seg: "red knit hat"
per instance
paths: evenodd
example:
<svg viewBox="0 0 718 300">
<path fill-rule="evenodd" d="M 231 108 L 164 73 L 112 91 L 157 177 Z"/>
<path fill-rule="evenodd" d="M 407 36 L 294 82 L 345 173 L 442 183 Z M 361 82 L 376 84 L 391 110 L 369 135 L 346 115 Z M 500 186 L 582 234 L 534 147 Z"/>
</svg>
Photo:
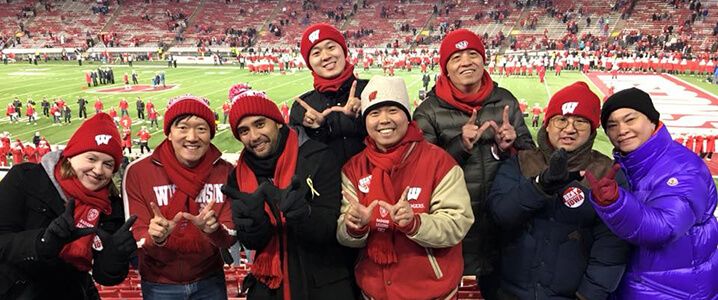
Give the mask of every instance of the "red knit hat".
<svg viewBox="0 0 718 300">
<path fill-rule="evenodd" d="M 458 29 L 447 34 L 442 41 L 440 48 L 440 66 L 442 70 L 442 74 L 447 75 L 446 66 L 449 59 L 455 52 L 471 49 L 478 51 L 482 57 L 483 61 L 486 62 L 486 57 L 484 43 L 482 39 L 472 31 L 465 29 Z"/>
<path fill-rule="evenodd" d="M 79 128 L 74 133 L 68 142 L 62 153 L 62 157 L 69 158 L 82 153 L 90 151 L 95 151 L 104 153 L 112 156 L 115 162 L 113 172 L 117 171 L 122 161 L 123 156 L 120 136 L 112 118 L 107 113 L 97 113 L 92 117 L 83 122 Z"/>
<path fill-rule="evenodd" d="M 557 92 L 552 96 L 545 112 L 544 127 L 552 117 L 558 115 L 573 115 L 582 117 L 588 120 L 591 124 L 592 131 L 596 130 L 600 123 L 600 117 L 601 111 L 599 98 L 595 93 L 591 91 L 588 85 L 584 82 L 579 81 L 563 88 Z"/>
<path fill-rule="evenodd" d="M 252 89 L 250 85 L 246 83 L 239 83 L 234 85 L 233 85 L 230 89 L 228 93 L 228 99 L 231 104 L 234 100 L 235 96 L 242 94 L 244 91 Z"/>
<path fill-rule="evenodd" d="M 240 94 L 232 97 L 234 100 L 229 115 L 231 129 L 236 139 L 240 139 L 239 135 L 237 131 L 237 127 L 242 119 L 247 116 L 264 116 L 281 124 L 285 124 L 284 119 L 276 104 L 266 96 L 263 92 L 252 90 L 245 90 Z"/>
<path fill-rule="evenodd" d="M 324 40 L 329 39 L 338 43 L 342 48 L 346 57 L 348 52 L 345 39 L 341 33 L 332 25 L 324 23 L 310 25 L 303 33 L 301 38 L 300 51 L 308 68 L 312 70 L 311 64 L 309 62 L 309 54 L 313 46 Z"/>
<path fill-rule="evenodd" d="M 210 137 L 213 138 L 216 130 L 216 126 L 214 114 L 209 105 L 209 100 L 204 98 L 190 95 L 183 95 L 178 97 L 170 99 L 167 110 L 164 115 L 164 134 L 169 135 L 171 126 L 175 118 L 176 118 L 182 115 L 190 114 L 203 119 L 210 125 Z"/>
</svg>

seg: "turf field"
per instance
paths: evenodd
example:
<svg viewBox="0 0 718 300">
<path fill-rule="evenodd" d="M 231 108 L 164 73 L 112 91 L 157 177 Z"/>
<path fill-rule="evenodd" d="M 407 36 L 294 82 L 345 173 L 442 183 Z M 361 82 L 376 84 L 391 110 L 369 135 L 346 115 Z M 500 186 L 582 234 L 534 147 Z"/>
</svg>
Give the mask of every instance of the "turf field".
<svg viewBox="0 0 718 300">
<path fill-rule="evenodd" d="M 41 63 L 37 66 L 22 63 L 6 65 L 0 65 L 0 109 L 2 113 L 0 120 L 0 131 L 9 131 L 14 138 L 19 138 L 24 141 L 30 141 L 34 132 L 38 131 L 47 138 L 52 145 L 64 144 L 82 121 L 76 118 L 78 110 L 76 102 L 79 95 L 89 101 L 87 110 L 90 115 L 94 113 L 93 105 L 96 97 L 101 97 L 105 106 L 105 111 L 111 106 L 117 106 L 121 98 L 125 97 L 128 101 L 130 114 L 133 118 L 133 135 L 137 132 L 142 125 L 150 125 L 137 119 L 135 104 L 136 97 L 140 96 L 144 101 L 151 99 L 160 112 L 160 127 L 162 123 L 161 115 L 169 98 L 186 93 L 207 97 L 211 102 L 212 108 L 221 114 L 221 107 L 226 98 L 229 87 L 234 83 L 247 82 L 255 89 L 266 91 L 270 98 L 279 103 L 286 101 L 291 105 L 292 98 L 312 88 L 312 76 L 307 70 L 297 73 L 262 75 L 252 74 L 235 66 L 180 66 L 176 68 L 168 68 L 163 64 L 147 64 L 135 63 L 134 70 L 138 73 L 140 83 L 149 85 L 152 77 L 157 72 L 163 70 L 166 74 L 166 84 L 178 85 L 172 89 L 150 92 L 97 93 L 98 89 L 122 87 L 122 74 L 131 72 L 131 68 L 125 65 L 113 66 L 116 84 L 87 88 L 84 77 L 84 72 L 102 66 L 98 64 L 86 63 L 81 67 L 74 63 Z M 526 78 L 516 77 L 508 78 L 495 76 L 494 80 L 501 86 L 509 90 L 519 99 L 526 99 L 529 103 L 529 109 L 536 101 L 544 106 L 552 93 L 577 80 L 588 81 L 580 72 L 564 71 L 559 78 L 548 72 L 545 84 L 540 84 L 536 76 Z M 50 119 L 42 117 L 40 103 L 44 95 L 50 100 L 62 96 L 72 109 L 72 125 L 53 125 Z M 29 97 L 36 101 L 39 118 L 37 125 L 29 125 L 26 117 L 21 118 L 22 122 L 11 124 L 8 118 L 4 116 L 5 108 L 16 95 L 24 103 Z M 241 150 L 241 145 L 225 127 L 221 126 L 214 140 L 215 144 L 225 153 L 235 153 Z M 413 72 L 397 71 L 397 75 L 405 79 L 412 99 L 418 97 L 418 91 L 421 87 L 421 73 L 415 70 Z M 678 76 L 684 80 L 718 96 L 718 86 L 703 82 L 698 77 L 688 76 Z M 600 129 L 599 134 L 594 147 L 605 153 L 610 153 L 611 145 Z M 153 130 L 150 147 L 157 145 L 164 137 L 161 130 Z M 373 75 L 382 74 L 380 69 L 360 73 L 361 78 L 369 79 Z M 590 83 L 597 93 L 602 97 L 600 90 Z"/>
</svg>

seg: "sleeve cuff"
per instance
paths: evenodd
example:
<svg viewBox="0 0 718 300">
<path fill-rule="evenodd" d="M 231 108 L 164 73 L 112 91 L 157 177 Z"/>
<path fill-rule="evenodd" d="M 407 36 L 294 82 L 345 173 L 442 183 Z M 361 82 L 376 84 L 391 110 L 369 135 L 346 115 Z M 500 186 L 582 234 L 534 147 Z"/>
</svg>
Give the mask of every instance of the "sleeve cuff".
<svg viewBox="0 0 718 300">
<path fill-rule="evenodd" d="M 366 225 L 359 229 L 354 229 L 347 226 L 346 228 L 347 232 L 350 236 L 354 238 L 359 239 L 365 236 L 369 231 L 369 227 Z"/>
</svg>

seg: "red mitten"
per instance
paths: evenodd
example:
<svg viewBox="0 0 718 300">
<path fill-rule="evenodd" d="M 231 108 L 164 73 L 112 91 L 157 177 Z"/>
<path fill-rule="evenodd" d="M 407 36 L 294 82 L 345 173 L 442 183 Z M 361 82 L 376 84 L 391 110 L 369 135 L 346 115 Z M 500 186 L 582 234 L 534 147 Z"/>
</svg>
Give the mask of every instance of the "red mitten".
<svg viewBox="0 0 718 300">
<path fill-rule="evenodd" d="M 613 203 L 617 200 L 619 195 L 618 190 L 618 185 L 615 179 L 616 172 L 621 169 L 619 164 L 614 164 L 613 166 L 605 176 L 599 180 L 596 179 L 593 174 L 589 171 L 586 172 L 586 178 L 591 188 L 591 192 L 593 197 L 598 204 L 602 206 L 607 206 Z"/>
</svg>

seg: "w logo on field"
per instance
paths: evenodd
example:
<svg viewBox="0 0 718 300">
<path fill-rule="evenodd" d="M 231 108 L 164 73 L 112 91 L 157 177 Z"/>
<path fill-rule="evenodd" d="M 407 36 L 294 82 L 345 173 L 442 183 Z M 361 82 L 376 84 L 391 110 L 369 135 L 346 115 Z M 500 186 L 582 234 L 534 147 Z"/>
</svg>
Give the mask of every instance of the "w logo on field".
<svg viewBox="0 0 718 300">
<path fill-rule="evenodd" d="M 309 34 L 308 39 L 311 43 L 314 43 L 319 37 L 320 30 L 318 29 Z"/>
<path fill-rule="evenodd" d="M 467 48 L 468 46 L 468 41 L 467 43 L 466 39 L 455 44 L 456 49 L 463 50 Z"/>
<path fill-rule="evenodd" d="M 109 142 L 112 137 L 113 136 L 109 135 L 101 134 L 102 135 L 97 135 L 95 136 L 95 140 L 98 146 L 101 145 L 105 144 L 105 145 L 109 144 Z"/>
<path fill-rule="evenodd" d="M 567 102 L 562 105 L 562 114 L 564 115 L 569 114 L 573 114 L 578 104 L 578 102 Z"/>
</svg>

